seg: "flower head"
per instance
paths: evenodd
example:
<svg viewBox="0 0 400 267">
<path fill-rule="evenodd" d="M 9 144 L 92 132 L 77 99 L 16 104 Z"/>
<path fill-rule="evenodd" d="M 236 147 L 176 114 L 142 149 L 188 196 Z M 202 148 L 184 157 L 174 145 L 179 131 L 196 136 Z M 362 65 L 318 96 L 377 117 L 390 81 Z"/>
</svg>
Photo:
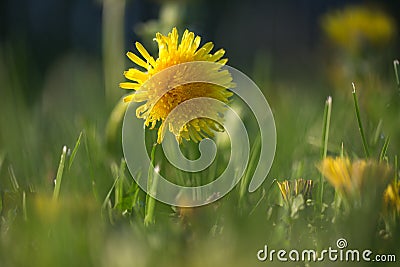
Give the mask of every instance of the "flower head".
<svg viewBox="0 0 400 267">
<path fill-rule="evenodd" d="M 376 47 L 386 45 L 393 37 L 396 31 L 393 19 L 381 11 L 361 6 L 350 6 L 342 10 L 335 12 L 326 14 L 322 19 L 322 27 L 326 34 L 334 44 L 343 49 L 350 52 L 356 52 L 361 49 L 366 45 Z"/>
<path fill-rule="evenodd" d="M 286 180 L 282 182 L 277 182 L 278 187 L 285 202 L 290 202 L 293 197 L 297 197 L 299 195 L 303 195 L 304 199 L 310 199 L 312 194 L 313 182 L 312 180 L 306 180 L 299 178 L 301 179 L 297 179 L 290 181 Z"/>
<path fill-rule="evenodd" d="M 393 182 L 389 184 L 384 193 L 384 205 L 385 209 L 387 212 L 391 212 L 395 214 L 400 215 L 400 183 L 397 181 L 393 181 Z"/>
<path fill-rule="evenodd" d="M 162 142 L 166 129 L 170 130 L 176 137 L 179 142 L 183 139 L 197 142 L 206 137 L 212 137 L 215 131 L 223 131 L 223 127 L 217 122 L 210 118 L 213 113 L 223 117 L 223 111 L 206 105 L 186 107 L 180 114 L 180 122 L 185 119 L 181 117 L 190 118 L 177 128 L 176 122 L 170 120 L 166 123 L 166 119 L 176 107 L 186 101 L 201 97 L 214 99 L 226 104 L 232 94 L 227 88 L 233 88 L 232 78 L 227 70 L 220 70 L 227 60 L 222 58 L 226 52 L 222 49 L 218 50 L 214 54 L 210 53 L 214 45 L 211 41 L 200 47 L 201 38 L 186 30 L 179 43 L 178 29 L 174 28 L 167 36 L 157 32 L 155 40 L 158 44 L 159 54 L 157 59 L 153 58 L 138 41 L 135 45 L 143 59 L 131 52 L 126 53 L 129 59 L 144 70 L 140 70 L 136 68 L 131 68 L 124 72 L 124 76 L 133 82 L 126 82 L 120 83 L 120 88 L 136 90 L 136 92 L 123 98 L 125 102 L 146 102 L 136 109 L 136 116 L 145 120 L 145 125 L 154 129 L 160 121 L 157 143 Z M 211 68 L 209 64 L 201 65 L 191 65 L 186 63 L 198 62 L 215 63 Z M 192 118 L 193 113 L 197 114 L 197 118 Z M 197 81 L 192 77 L 198 77 Z"/>
<path fill-rule="evenodd" d="M 335 188 L 337 190 L 344 195 L 350 196 L 361 193 L 362 190 L 365 193 L 374 191 L 378 191 L 386 186 L 391 175 L 391 169 L 386 164 L 380 163 L 374 161 L 358 160 L 352 163 L 349 158 L 336 157 L 338 158 L 327 157 L 319 164 L 318 169 Z"/>
</svg>

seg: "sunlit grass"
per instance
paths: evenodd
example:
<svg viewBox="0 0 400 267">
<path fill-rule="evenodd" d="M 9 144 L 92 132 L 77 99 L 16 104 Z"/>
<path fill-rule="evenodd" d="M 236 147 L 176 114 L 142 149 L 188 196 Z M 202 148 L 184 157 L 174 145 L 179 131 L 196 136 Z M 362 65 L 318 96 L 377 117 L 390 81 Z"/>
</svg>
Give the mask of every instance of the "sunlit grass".
<svg viewBox="0 0 400 267">
<path fill-rule="evenodd" d="M 254 253 L 264 242 L 277 247 L 321 247 L 344 235 L 351 244 L 362 244 L 393 253 L 398 253 L 395 239 L 399 236 L 397 219 L 386 221 L 380 205 L 356 207 L 340 204 L 333 188 L 326 183 L 323 198 L 317 192 L 320 181 L 316 166 L 321 155 L 364 155 L 356 117 L 349 99 L 336 101 L 334 106 L 328 105 L 330 116 L 325 113 L 320 101 L 292 98 L 286 94 L 283 102 L 271 103 L 277 118 L 278 144 L 277 156 L 270 174 L 263 187 L 254 194 L 246 193 L 247 178 L 243 179 L 232 192 L 216 203 L 200 208 L 178 208 L 159 203 L 139 189 L 127 170 L 121 154 L 114 151 L 106 152 L 103 130 L 89 122 L 88 128 L 78 128 L 73 124 L 68 126 L 71 136 L 52 145 L 66 144 L 73 149 L 52 152 L 52 161 L 53 174 L 46 183 L 26 179 L 20 169 L 30 165 L 14 163 L 3 138 L 3 154 L 1 162 L 1 235 L 0 250 L 3 266 L 22 266 L 29 259 L 33 266 L 53 265 L 66 266 L 77 264 L 104 266 L 119 259 L 122 265 L 136 262 L 153 265 L 162 260 L 167 265 L 198 265 L 204 261 L 210 264 L 228 262 L 235 267 L 255 260 Z M 311 179 L 315 183 L 309 201 L 302 197 L 295 198 L 288 212 L 273 180 L 297 179 L 298 178 Z M 395 157 L 398 152 L 385 141 L 370 154 L 376 159 L 390 163 L 398 172 Z M 302 104 L 307 108 L 300 115 L 286 109 L 288 103 Z M 218 247 L 224 245 L 231 253 L 238 252 L 237 257 L 218 256 Z M 197 253 L 216 254 L 206 259 L 196 257 Z M 25 126 L 35 128 L 36 121 L 26 119 Z M 323 136 L 321 144 L 310 142 L 313 137 Z M 45 148 L 40 151 L 29 151 L 40 158 Z M 45 166 L 38 164 L 39 173 L 46 173 Z M 253 152 L 250 157 L 250 167 L 257 154 Z M 322 203 L 321 209 L 312 208 L 318 201 Z M 337 124 L 346 126 L 343 131 L 338 131 Z M 58 200 L 56 204 L 52 204 L 51 194 Z M 366 130 L 366 135 L 374 135 L 375 131 Z M 351 122 L 347 124 L 340 122 L 343 118 Z M 358 143 L 353 149 L 351 139 Z M 323 121 L 323 131 L 317 126 Z M 153 260 L 154 255 L 161 255 L 157 260 Z M 15 244 L 28 244 L 17 248 Z M 295 123 L 304 120 L 305 125 Z M 48 179 L 44 175 L 37 180 Z M 32 251 L 47 251 L 41 254 Z M 17 114 L 29 118 L 28 114 Z M 304 140 L 301 144 L 294 140 Z M 341 149 L 341 139 L 345 144 Z M 224 243 L 220 240 L 231 240 Z M 328 128 L 329 116 L 331 121 Z"/>
</svg>

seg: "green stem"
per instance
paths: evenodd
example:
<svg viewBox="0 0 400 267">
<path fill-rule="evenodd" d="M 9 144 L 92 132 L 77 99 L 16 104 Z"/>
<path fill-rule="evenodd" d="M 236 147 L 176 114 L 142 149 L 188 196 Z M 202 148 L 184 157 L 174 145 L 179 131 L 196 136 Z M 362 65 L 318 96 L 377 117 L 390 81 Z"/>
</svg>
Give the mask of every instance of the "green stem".
<svg viewBox="0 0 400 267">
<path fill-rule="evenodd" d="M 395 176 L 394 180 L 395 178 L 395 184 L 397 184 L 398 180 L 398 176 L 399 172 L 398 167 L 398 157 L 396 154 L 394 158 L 394 164 Z"/>
<path fill-rule="evenodd" d="M 157 145 L 158 144 L 154 144 L 151 153 L 151 165 L 150 167 L 149 165 L 147 190 L 148 192 L 146 196 L 146 204 L 144 222 L 145 226 L 149 226 L 149 225 L 154 223 L 155 222 L 154 217 L 154 212 L 155 208 L 156 200 L 153 196 L 155 196 L 157 191 L 158 177 L 158 175 L 154 175 L 154 171 L 158 173 L 159 169 L 159 166 L 154 167 L 155 163 L 155 153 Z"/>
<path fill-rule="evenodd" d="M 16 177 L 14 171 L 13 167 L 10 165 L 8 169 L 9 170 L 9 174 L 10 180 L 14 190 L 14 192 L 18 192 L 19 190 L 19 185 Z"/>
<path fill-rule="evenodd" d="M 359 106 L 357 97 L 356 92 L 355 84 L 353 83 L 352 82 L 353 89 L 353 93 L 352 91 L 355 108 L 358 125 L 362 140 L 365 154 L 365 155 L 368 159 L 370 156 L 370 154 L 364 131 L 364 130 L 361 119 Z"/>
<path fill-rule="evenodd" d="M 241 180 L 240 182 L 239 189 L 239 203 L 241 207 L 242 207 L 244 200 L 245 192 L 246 194 L 251 178 L 251 177 L 254 172 L 255 166 L 256 161 L 257 163 L 257 156 L 259 155 L 259 151 L 261 144 L 261 136 L 262 135 L 258 134 L 251 148 L 250 156 L 248 165 L 244 175 Z"/>
<path fill-rule="evenodd" d="M 327 156 L 328 144 L 330 125 L 331 116 L 332 102 L 332 98 L 330 95 L 325 102 L 324 116 L 323 127 L 322 142 L 322 146 L 321 157 L 323 161 Z M 321 174 L 319 179 L 318 198 L 318 202 L 321 206 L 323 202 L 324 184 L 323 175 Z"/>
<path fill-rule="evenodd" d="M 393 61 L 394 69 L 396 78 L 397 88 L 398 86 L 398 91 L 400 94 L 400 83 L 399 72 L 398 68 L 399 70 L 399 64 L 400 66 L 399 60 L 395 60 Z"/>
<path fill-rule="evenodd" d="M 75 157 L 78 150 L 80 146 L 81 140 L 83 133 L 83 131 L 81 131 L 73 149 L 70 158 L 69 156 L 68 169 L 69 171 L 71 167 L 73 162 L 74 162 Z"/>
<path fill-rule="evenodd" d="M 93 194 L 96 200 L 99 200 L 99 198 L 96 187 L 96 183 L 94 177 L 94 171 L 91 154 L 89 148 L 89 140 L 88 136 L 87 131 L 84 131 L 83 133 L 85 148 L 89 168 L 89 172 L 91 181 L 92 189 Z"/>
<path fill-rule="evenodd" d="M 379 158 L 379 162 L 382 162 L 384 159 L 386 155 L 390 140 L 390 137 L 387 137 L 385 140 L 384 144 L 381 150 Z"/>
<path fill-rule="evenodd" d="M 22 203 L 23 217 L 24 221 L 27 221 L 27 214 L 26 199 L 26 193 L 27 192 L 23 191 L 22 196 Z"/>
<path fill-rule="evenodd" d="M 57 200 L 59 195 L 64 168 L 66 160 L 67 148 L 68 147 L 64 146 L 62 152 L 58 169 L 55 181 L 55 187 L 53 193 L 53 200 Z"/>
</svg>

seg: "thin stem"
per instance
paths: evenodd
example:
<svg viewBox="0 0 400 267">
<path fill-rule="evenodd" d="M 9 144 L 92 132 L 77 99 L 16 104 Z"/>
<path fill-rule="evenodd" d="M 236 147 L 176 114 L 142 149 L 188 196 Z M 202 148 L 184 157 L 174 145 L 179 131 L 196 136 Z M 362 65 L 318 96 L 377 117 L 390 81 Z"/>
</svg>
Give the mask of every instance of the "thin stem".
<svg viewBox="0 0 400 267">
<path fill-rule="evenodd" d="M 75 157 L 80 145 L 82 136 L 83 135 L 83 131 L 81 131 L 78 138 L 76 142 L 73 150 L 70 157 L 69 156 L 68 169 L 69 171 L 71 167 L 73 162 L 74 162 Z"/>
<path fill-rule="evenodd" d="M 96 200 L 99 200 L 99 198 L 96 187 L 96 183 L 94 177 L 94 170 L 92 162 L 92 158 L 89 147 L 89 140 L 88 136 L 87 131 L 83 132 L 83 133 L 85 148 L 89 168 L 89 172 L 92 186 L 92 191 L 94 196 Z"/>
<path fill-rule="evenodd" d="M 357 97 L 356 92 L 355 84 L 353 83 L 352 82 L 353 90 L 352 92 L 353 96 L 356 114 L 358 125 L 362 140 L 365 154 L 365 155 L 368 159 L 370 156 L 370 154 L 364 131 L 364 130 L 361 119 L 359 106 Z"/>
<path fill-rule="evenodd" d="M 153 167 L 155 163 L 155 153 L 157 145 L 158 144 L 154 144 L 151 153 L 151 162 L 149 167 L 148 176 L 147 192 L 146 199 L 146 204 L 144 222 L 145 226 L 149 226 L 149 225 L 154 223 L 154 212 L 155 208 L 156 200 L 153 196 L 155 196 L 157 191 L 158 177 L 158 175 L 154 175 L 155 171 L 157 174 L 159 171 L 159 166 L 155 166 L 153 169 Z"/>
<path fill-rule="evenodd" d="M 399 70 L 399 64 L 400 66 L 399 60 L 395 60 L 393 61 L 394 69 L 396 78 L 397 88 L 398 86 L 398 91 L 400 94 L 400 85 Z"/>
<path fill-rule="evenodd" d="M 333 97 L 329 96 L 326 101 L 325 105 L 324 120 L 323 131 L 322 142 L 323 148 L 322 152 L 322 156 L 323 160 L 327 156 L 328 144 L 329 132 L 330 126 L 331 112 L 332 106 L 332 98 Z"/>
<path fill-rule="evenodd" d="M 23 217 L 24 221 L 27 221 L 27 214 L 26 199 L 26 193 L 27 192 L 23 191 L 22 196 L 22 203 Z"/>
<path fill-rule="evenodd" d="M 331 116 L 332 102 L 332 97 L 330 96 L 326 99 L 324 113 L 323 129 L 322 140 L 321 139 L 322 145 L 321 157 L 323 161 L 325 159 L 327 155 L 328 145 L 329 133 Z M 319 179 L 318 198 L 318 202 L 321 206 L 323 202 L 324 185 L 324 182 L 323 175 L 321 174 Z"/>
<path fill-rule="evenodd" d="M 68 147 L 64 146 L 62 151 L 59 165 L 55 181 L 55 187 L 53 193 L 53 200 L 57 200 L 59 195 L 64 168 L 66 160 L 67 148 Z"/>
<path fill-rule="evenodd" d="M 394 165 L 395 175 L 394 180 L 395 178 L 395 185 L 396 183 L 397 185 L 399 172 L 398 167 L 398 157 L 399 156 L 395 155 L 394 160 Z"/>
<path fill-rule="evenodd" d="M 261 144 L 261 136 L 262 135 L 258 134 L 253 144 L 251 149 L 249 162 L 245 173 L 243 178 L 241 179 L 239 189 L 239 202 L 242 207 L 242 205 L 244 200 L 244 196 L 248 188 L 249 183 L 250 183 L 251 176 L 254 172 L 255 164 L 256 161 L 257 163 L 257 156 L 259 155 L 259 151 Z"/>
<path fill-rule="evenodd" d="M 122 203 L 123 201 L 124 190 L 125 174 L 124 175 L 125 171 L 126 164 L 124 159 L 122 157 L 121 162 L 119 167 L 115 166 L 115 168 L 114 172 L 116 173 L 115 177 L 116 181 L 115 188 L 115 207 Z"/>
<path fill-rule="evenodd" d="M 14 190 L 14 192 L 18 192 L 19 190 L 19 185 L 16 177 L 14 171 L 13 167 L 10 165 L 8 169 L 9 173 L 10 180 Z"/>
<path fill-rule="evenodd" d="M 389 145 L 390 139 L 390 137 L 387 137 L 385 140 L 384 144 L 381 150 L 379 158 L 379 162 L 382 162 L 386 156 L 387 150 Z"/>
<path fill-rule="evenodd" d="M 340 156 L 343 160 L 344 156 L 344 144 L 342 141 L 340 151 Z"/>
</svg>

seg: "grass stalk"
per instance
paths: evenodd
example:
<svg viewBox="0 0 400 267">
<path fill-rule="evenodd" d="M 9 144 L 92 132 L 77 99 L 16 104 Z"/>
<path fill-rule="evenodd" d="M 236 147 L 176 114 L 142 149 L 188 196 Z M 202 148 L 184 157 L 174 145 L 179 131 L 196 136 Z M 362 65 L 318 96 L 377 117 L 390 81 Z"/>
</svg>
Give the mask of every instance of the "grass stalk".
<svg viewBox="0 0 400 267">
<path fill-rule="evenodd" d="M 374 145 L 376 145 L 378 142 L 380 138 L 382 133 L 383 121 L 384 120 L 380 119 L 376 128 L 372 143 Z"/>
<path fill-rule="evenodd" d="M 10 165 L 8 169 L 9 173 L 10 180 L 13 188 L 15 192 L 18 192 L 19 190 L 19 185 L 16 177 L 14 171 L 13 167 Z"/>
<path fill-rule="evenodd" d="M 114 182 L 107 194 L 103 202 L 102 207 L 102 211 L 106 209 L 107 207 L 111 202 L 110 200 L 112 192 L 114 189 L 118 180 L 118 176 L 114 181 Z M 111 206 L 108 207 L 111 209 Z"/>
<path fill-rule="evenodd" d="M 390 141 L 390 137 L 387 137 L 385 140 L 384 144 L 381 150 L 379 158 L 379 162 L 382 162 L 384 159 L 386 155 L 387 151 Z"/>
<path fill-rule="evenodd" d="M 96 185 L 94 177 L 94 172 L 92 160 L 92 156 L 90 152 L 89 145 L 89 140 L 86 132 L 83 133 L 84 139 L 85 149 L 87 157 L 87 159 L 89 167 L 89 171 L 92 187 L 92 191 L 94 196 L 96 200 L 99 200 L 99 197 L 97 192 Z"/>
<path fill-rule="evenodd" d="M 148 180 L 147 189 L 148 193 L 146 195 L 146 200 L 145 213 L 144 222 L 145 226 L 149 226 L 155 222 L 154 215 L 156 200 L 153 196 L 155 196 L 157 191 L 158 177 L 157 175 L 154 175 L 154 172 L 158 172 L 159 170 L 159 166 L 154 166 L 155 164 L 155 153 L 157 145 L 158 144 L 154 144 L 151 153 L 151 160 L 148 173 Z M 153 166 L 155 168 L 150 168 Z"/>
<path fill-rule="evenodd" d="M 117 170 L 116 182 L 115 189 L 115 206 L 123 202 L 124 190 L 125 174 L 125 170 L 126 164 L 124 159 L 122 159 L 119 167 Z"/>
<path fill-rule="evenodd" d="M 57 200 L 58 199 L 61 186 L 62 177 L 63 177 L 64 168 L 66 160 L 67 148 L 68 147 L 64 146 L 61 154 L 59 166 L 57 172 L 55 181 L 55 185 L 53 193 L 53 200 Z"/>
<path fill-rule="evenodd" d="M 239 186 L 239 202 L 241 206 L 243 205 L 244 197 L 246 193 L 252 177 L 253 172 L 254 173 L 257 161 L 257 158 L 259 155 L 261 143 L 261 134 L 258 134 L 256 138 L 255 139 L 250 151 L 250 155 L 248 165 L 244 175 L 241 180 Z"/>
<path fill-rule="evenodd" d="M 398 87 L 398 91 L 400 94 L 400 84 L 399 69 L 399 64 L 400 66 L 399 60 L 394 60 L 393 62 L 395 74 L 397 86 Z"/>
<path fill-rule="evenodd" d="M 395 175 L 394 180 L 395 178 L 395 184 L 397 184 L 398 180 L 399 173 L 398 166 L 398 157 L 399 156 L 395 155 L 394 160 L 394 165 Z"/>
<path fill-rule="evenodd" d="M 81 131 L 77 140 L 74 147 L 70 157 L 69 156 L 68 169 L 69 171 L 70 169 L 75 158 L 75 157 L 80 145 L 83 132 L 84 131 Z"/>
<path fill-rule="evenodd" d="M 27 214 L 26 199 L 26 193 L 27 192 L 23 191 L 22 196 L 22 205 L 23 217 L 24 221 L 27 221 Z"/>
<path fill-rule="evenodd" d="M 356 115 L 359 129 L 361 136 L 364 150 L 366 158 L 370 158 L 370 154 L 367 142 L 365 135 L 364 130 L 361 119 L 360 112 L 357 95 L 356 94 L 356 90 L 355 85 L 356 84 L 352 83 L 353 91 L 352 91 L 355 108 Z"/>
<path fill-rule="evenodd" d="M 325 159 L 327 155 L 330 126 L 331 117 L 332 103 L 332 97 L 330 96 L 326 99 L 324 111 L 323 125 L 323 129 L 321 143 L 322 143 L 321 158 L 323 160 Z M 324 187 L 324 179 L 322 173 L 319 178 L 318 197 L 318 204 L 322 206 L 323 201 Z"/>
</svg>

